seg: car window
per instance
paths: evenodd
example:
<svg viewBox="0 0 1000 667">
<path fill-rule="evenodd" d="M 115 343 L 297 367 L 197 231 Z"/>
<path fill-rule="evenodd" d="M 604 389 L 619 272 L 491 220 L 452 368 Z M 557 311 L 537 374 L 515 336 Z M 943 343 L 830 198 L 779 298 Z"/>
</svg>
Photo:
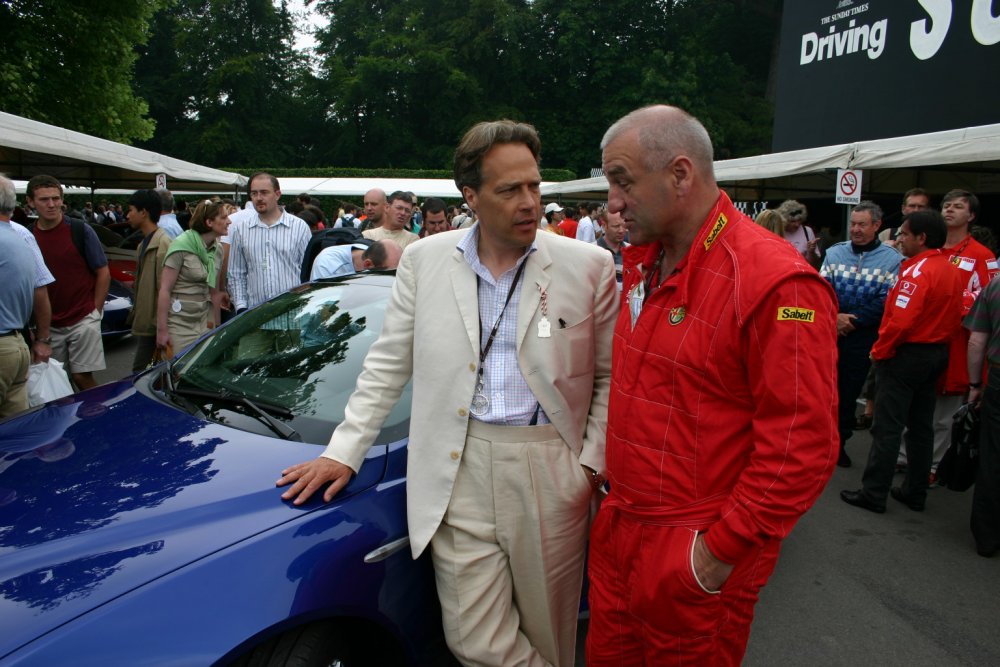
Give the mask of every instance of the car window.
<svg viewBox="0 0 1000 667">
<path fill-rule="evenodd" d="M 276 406 L 291 413 L 290 426 L 300 433 L 304 441 L 325 445 L 337 424 L 343 420 L 347 401 L 353 391 L 369 347 L 379 336 L 390 293 L 389 287 L 349 282 L 320 285 L 305 285 L 247 312 L 200 343 L 174 364 L 177 386 L 248 398 L 265 406 Z M 408 429 L 410 402 L 410 384 L 385 422 L 379 442 L 390 442 L 404 438 Z M 219 402 L 216 418 L 233 404 L 230 400 L 228 407 Z M 208 400 L 201 403 L 214 411 L 216 407 Z"/>
</svg>

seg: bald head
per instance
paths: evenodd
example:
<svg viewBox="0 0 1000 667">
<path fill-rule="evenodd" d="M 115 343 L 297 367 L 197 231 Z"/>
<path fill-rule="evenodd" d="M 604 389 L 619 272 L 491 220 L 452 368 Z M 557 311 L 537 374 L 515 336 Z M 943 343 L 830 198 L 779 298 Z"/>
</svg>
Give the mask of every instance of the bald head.
<svg viewBox="0 0 1000 667">
<path fill-rule="evenodd" d="M 710 138 L 704 126 L 695 118 L 683 110 L 673 106 L 657 105 L 638 109 L 621 118 L 608 129 L 601 142 L 602 151 L 618 137 L 630 132 L 636 132 L 639 145 L 643 153 L 643 164 L 648 171 L 660 170 L 680 155 L 686 156 L 701 174 L 707 174 L 714 182 L 713 165 L 713 150 Z"/>
<path fill-rule="evenodd" d="M 699 121 L 681 109 L 668 106 L 652 106 L 637 110 L 623 117 L 609 128 L 602 141 L 602 159 L 605 176 L 608 182 L 608 210 L 612 213 L 620 213 L 629 229 L 630 241 L 641 244 L 661 240 L 677 257 L 688 248 L 705 218 L 720 196 L 714 177 L 711 140 Z"/>
<path fill-rule="evenodd" d="M 388 207 L 386 194 L 382 189 L 374 188 L 365 193 L 364 198 L 364 212 L 367 219 L 373 227 L 381 226 L 383 219 Z"/>
</svg>

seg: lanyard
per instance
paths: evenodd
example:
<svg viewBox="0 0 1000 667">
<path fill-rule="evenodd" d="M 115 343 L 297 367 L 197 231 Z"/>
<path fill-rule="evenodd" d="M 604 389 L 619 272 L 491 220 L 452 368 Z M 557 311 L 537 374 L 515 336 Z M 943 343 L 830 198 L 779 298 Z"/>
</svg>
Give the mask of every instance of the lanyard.
<svg viewBox="0 0 1000 667">
<path fill-rule="evenodd" d="M 517 286 L 527 260 L 527 257 L 521 264 L 516 272 L 503 307 L 496 320 L 485 346 L 481 350 L 479 368 L 477 382 L 477 386 L 481 388 L 484 382 L 484 362 L 491 348 L 499 329 L 503 317 L 515 290 Z M 480 336 L 482 325 L 480 324 Z M 477 286 L 479 281 L 477 276 Z"/>
<path fill-rule="evenodd" d="M 656 289 L 660 286 L 661 281 L 660 276 L 665 253 L 665 249 L 662 247 L 655 265 L 655 269 L 649 272 L 644 281 L 644 290 L 642 294 L 642 305 L 644 305 L 646 300 L 652 293 Z"/>
</svg>

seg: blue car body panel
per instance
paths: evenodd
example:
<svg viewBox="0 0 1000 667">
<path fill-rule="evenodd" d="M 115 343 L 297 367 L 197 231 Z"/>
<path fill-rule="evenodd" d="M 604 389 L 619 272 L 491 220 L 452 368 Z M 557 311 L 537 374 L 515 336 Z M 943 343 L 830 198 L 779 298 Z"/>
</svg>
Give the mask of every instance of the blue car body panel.
<svg viewBox="0 0 1000 667">
<path fill-rule="evenodd" d="M 301 508 L 282 501 L 274 482 L 284 467 L 317 456 L 318 446 L 253 434 L 196 418 L 138 392 L 131 380 L 92 389 L 0 424 L 0 533 L 0 663 L 5 665 L 100 664 L 208 664 L 235 656 L 285 627 L 309 620 L 345 616 L 372 620 L 397 639 L 416 665 L 421 649 L 441 634 L 433 586 L 427 556 L 413 562 L 407 547 L 371 565 L 362 560 L 371 550 L 405 537 L 405 442 L 373 447 L 359 473 L 332 504 L 315 498 Z"/>
</svg>

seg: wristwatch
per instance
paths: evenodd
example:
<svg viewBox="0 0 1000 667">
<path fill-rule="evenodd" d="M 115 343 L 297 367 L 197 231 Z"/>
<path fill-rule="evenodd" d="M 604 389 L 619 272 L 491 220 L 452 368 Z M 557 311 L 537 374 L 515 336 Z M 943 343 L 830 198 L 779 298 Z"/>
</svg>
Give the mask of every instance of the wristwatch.
<svg viewBox="0 0 1000 667">
<path fill-rule="evenodd" d="M 584 465 L 583 466 L 590 475 L 591 479 L 591 484 L 596 491 L 602 488 L 606 482 L 606 478 L 601 474 L 588 466 Z"/>
<path fill-rule="evenodd" d="M 977 389 L 981 388 L 983 383 L 981 381 L 979 382 L 970 382 L 968 387 Z"/>
<path fill-rule="evenodd" d="M 50 336 L 45 338 L 36 338 L 36 342 L 39 342 L 44 343 L 50 345 L 52 340 Z"/>
</svg>

